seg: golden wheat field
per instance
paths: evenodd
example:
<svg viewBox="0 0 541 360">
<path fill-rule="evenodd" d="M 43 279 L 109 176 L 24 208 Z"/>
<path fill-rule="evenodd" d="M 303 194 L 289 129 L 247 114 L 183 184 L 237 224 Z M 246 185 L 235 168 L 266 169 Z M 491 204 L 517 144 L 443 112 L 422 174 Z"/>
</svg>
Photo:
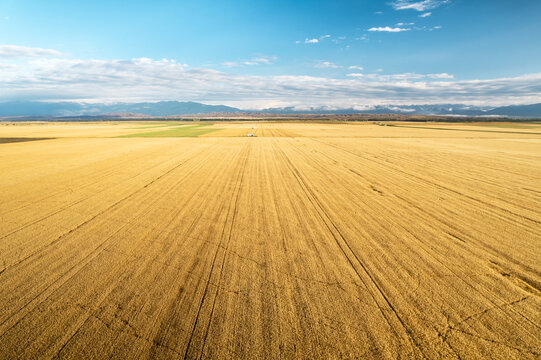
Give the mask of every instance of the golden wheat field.
<svg viewBox="0 0 541 360">
<path fill-rule="evenodd" d="M 107 359 L 111 358 L 194 359 L 394 359 L 398 358 L 491 359 L 539 359 L 541 355 L 541 124 L 401 124 L 279 123 L 221 123 L 211 124 L 119 122 L 115 123 L 5 123 L 0 125 L 0 359 Z"/>
</svg>

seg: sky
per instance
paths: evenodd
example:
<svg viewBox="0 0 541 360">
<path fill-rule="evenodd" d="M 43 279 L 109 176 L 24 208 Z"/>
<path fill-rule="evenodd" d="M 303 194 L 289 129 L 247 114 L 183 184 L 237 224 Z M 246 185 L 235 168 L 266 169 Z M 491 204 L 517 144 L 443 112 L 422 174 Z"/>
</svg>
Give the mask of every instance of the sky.
<svg viewBox="0 0 541 360">
<path fill-rule="evenodd" d="M 128 1 L 59 1 L 0 0 L 0 101 L 36 101 L 129 102 L 172 100 L 222 104 L 249 109 L 292 106 L 299 109 L 315 107 L 365 109 L 375 105 L 396 104 L 462 104 L 492 106 L 541 102 L 541 0 L 367 0 L 345 1 L 268 0 Z"/>
</svg>

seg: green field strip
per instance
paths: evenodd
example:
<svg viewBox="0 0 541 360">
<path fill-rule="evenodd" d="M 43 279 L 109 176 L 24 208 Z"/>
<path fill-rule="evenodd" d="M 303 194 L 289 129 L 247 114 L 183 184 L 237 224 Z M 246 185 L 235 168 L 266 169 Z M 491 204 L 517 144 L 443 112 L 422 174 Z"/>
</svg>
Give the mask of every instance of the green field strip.
<svg viewBox="0 0 541 360">
<path fill-rule="evenodd" d="M 194 137 L 198 136 L 219 130 L 222 130 L 219 128 L 206 128 L 214 124 L 201 124 L 203 125 L 183 126 L 178 126 L 173 129 L 169 129 L 160 131 L 140 133 L 133 134 L 121 136 L 119 137 Z"/>
<path fill-rule="evenodd" d="M 192 126 L 194 125 L 184 124 L 161 124 L 157 125 L 143 125 L 136 127 L 129 128 L 129 130 L 147 129 L 156 128 L 180 127 L 183 126 Z"/>
</svg>

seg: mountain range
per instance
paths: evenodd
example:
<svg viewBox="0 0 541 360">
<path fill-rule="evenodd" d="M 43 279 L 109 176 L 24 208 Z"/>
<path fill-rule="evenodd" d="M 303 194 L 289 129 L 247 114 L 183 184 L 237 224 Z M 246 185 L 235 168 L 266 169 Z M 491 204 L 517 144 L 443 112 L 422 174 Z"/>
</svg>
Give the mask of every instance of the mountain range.
<svg viewBox="0 0 541 360">
<path fill-rule="evenodd" d="M 0 103 L 0 117 L 21 117 L 42 116 L 59 117 L 82 116 L 117 115 L 129 114 L 131 116 L 149 116 L 153 117 L 183 115 L 189 115 L 219 113 L 249 113 L 255 110 L 244 110 L 223 105 L 209 105 L 196 102 L 163 101 L 159 102 L 124 103 L 105 104 L 101 103 L 55 102 L 41 102 L 13 101 Z M 330 109 L 323 107 L 315 107 L 303 109 L 296 109 L 292 107 L 271 108 L 254 111 L 259 113 L 278 114 L 394 114 L 421 115 L 482 116 L 496 117 L 501 116 L 508 117 L 541 118 L 541 103 L 527 105 L 518 105 L 499 107 L 490 107 L 470 106 L 459 104 L 416 105 L 379 105 L 358 109 L 354 108 L 336 109 Z"/>
</svg>

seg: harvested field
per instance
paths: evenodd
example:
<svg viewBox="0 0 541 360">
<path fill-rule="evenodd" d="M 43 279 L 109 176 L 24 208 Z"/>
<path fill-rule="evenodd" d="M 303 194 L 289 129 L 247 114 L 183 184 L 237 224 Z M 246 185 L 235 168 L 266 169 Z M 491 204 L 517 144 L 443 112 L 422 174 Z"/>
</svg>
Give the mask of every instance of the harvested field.
<svg viewBox="0 0 541 360">
<path fill-rule="evenodd" d="M 45 137 L 49 140 L 3 143 L 0 150 L 0 359 L 55 358 L 81 359 L 98 358 L 348 358 L 540 359 L 541 353 L 541 128 L 537 126 L 495 127 L 482 124 L 400 124 L 382 127 L 374 124 L 220 123 L 195 128 L 185 124 L 142 124 L 128 123 L 0 125 L 0 138 Z"/>
</svg>

